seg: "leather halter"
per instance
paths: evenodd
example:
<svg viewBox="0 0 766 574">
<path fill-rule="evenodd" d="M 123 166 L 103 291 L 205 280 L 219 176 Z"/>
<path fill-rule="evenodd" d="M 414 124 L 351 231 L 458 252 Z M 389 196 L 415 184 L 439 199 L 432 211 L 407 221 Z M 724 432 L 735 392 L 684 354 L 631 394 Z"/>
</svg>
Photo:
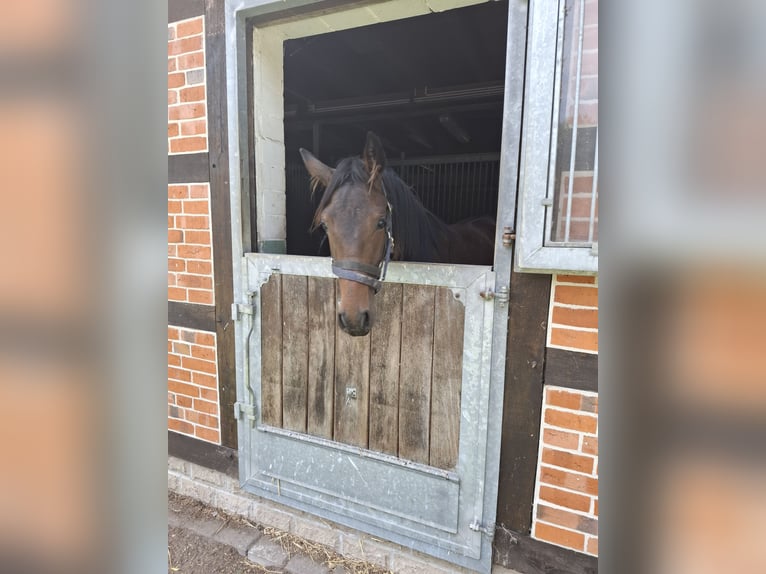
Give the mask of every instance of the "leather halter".
<svg viewBox="0 0 766 574">
<path fill-rule="evenodd" d="M 349 280 L 360 283 L 372 288 L 377 294 L 382 286 L 385 278 L 388 265 L 391 258 L 394 242 L 392 231 L 392 207 L 387 197 L 384 185 L 383 191 L 387 206 L 386 217 L 386 240 L 383 256 L 377 266 L 370 265 L 352 260 L 332 260 L 332 271 L 338 278 Z"/>
</svg>

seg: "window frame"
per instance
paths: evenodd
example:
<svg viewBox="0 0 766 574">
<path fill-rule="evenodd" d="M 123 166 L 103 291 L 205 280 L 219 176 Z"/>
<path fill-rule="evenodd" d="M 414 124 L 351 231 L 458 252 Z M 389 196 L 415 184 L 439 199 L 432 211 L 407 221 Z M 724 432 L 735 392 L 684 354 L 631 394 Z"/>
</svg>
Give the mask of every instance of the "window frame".
<svg viewBox="0 0 766 574">
<path fill-rule="evenodd" d="M 515 248 L 514 267 L 515 271 L 548 273 L 555 271 L 594 273 L 598 272 L 598 243 L 579 246 L 563 246 L 546 244 L 548 206 L 553 204 L 555 192 L 550 178 L 554 175 L 551 163 L 555 164 L 555 140 L 557 136 L 557 120 L 560 76 L 563 54 L 564 0 L 555 1 L 543 0 L 530 3 L 527 57 L 519 187 L 517 238 Z"/>
</svg>

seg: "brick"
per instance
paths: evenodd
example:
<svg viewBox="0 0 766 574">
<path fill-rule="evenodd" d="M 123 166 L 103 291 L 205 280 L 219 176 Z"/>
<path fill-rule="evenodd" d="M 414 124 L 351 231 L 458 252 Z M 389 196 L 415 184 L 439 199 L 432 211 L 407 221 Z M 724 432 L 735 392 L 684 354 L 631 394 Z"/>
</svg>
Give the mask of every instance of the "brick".
<svg viewBox="0 0 766 574">
<path fill-rule="evenodd" d="M 179 133 L 179 125 L 176 123 L 169 123 L 168 126 L 168 137 L 174 137 L 178 135 Z"/>
<path fill-rule="evenodd" d="M 198 119 L 200 120 L 187 121 L 183 122 L 180 127 L 181 133 L 183 135 L 205 135 L 207 132 L 207 124 L 205 119 Z M 207 193 L 205 193 L 205 197 L 207 197 Z"/>
<path fill-rule="evenodd" d="M 172 244 L 168 244 L 167 251 L 168 258 L 169 257 L 176 257 L 177 255 L 177 248 L 176 246 Z"/>
<path fill-rule="evenodd" d="M 179 329 L 174 327 L 168 327 L 167 338 L 172 340 L 177 339 L 178 339 L 179 335 Z"/>
<path fill-rule="evenodd" d="M 191 373 L 192 378 L 192 382 L 195 384 L 213 389 L 217 389 L 217 378 L 211 375 L 203 373 L 193 372 L 195 373 Z"/>
<path fill-rule="evenodd" d="M 194 198 L 209 198 L 209 184 L 199 184 L 197 185 L 190 185 L 190 193 L 189 197 Z"/>
<path fill-rule="evenodd" d="M 597 329 L 599 325 L 598 318 L 598 310 L 594 309 L 577 309 L 554 306 L 552 316 L 552 323 L 563 325 L 585 328 L 592 328 Z"/>
<path fill-rule="evenodd" d="M 209 333 L 198 332 L 196 333 L 194 342 L 198 345 L 209 346 L 215 346 L 215 336 Z"/>
<path fill-rule="evenodd" d="M 173 342 L 173 351 L 178 354 L 181 355 L 191 356 L 191 348 L 189 344 L 180 342 Z"/>
<path fill-rule="evenodd" d="M 595 516 L 597 516 L 599 515 L 598 506 L 599 502 L 597 497 L 596 499 L 593 500 L 593 508 L 591 513 Z"/>
<path fill-rule="evenodd" d="M 597 418 L 593 416 L 585 414 L 580 414 L 563 411 L 551 408 L 546 408 L 544 421 L 549 425 L 569 430 L 594 434 L 597 427 Z"/>
<path fill-rule="evenodd" d="M 181 411 L 177 406 L 173 405 L 168 405 L 168 416 L 174 418 L 183 418 L 182 415 Z"/>
<path fill-rule="evenodd" d="M 537 519 L 573 530 L 578 530 L 581 516 L 577 514 L 561 509 L 554 508 L 546 505 L 538 504 L 536 514 Z"/>
<path fill-rule="evenodd" d="M 168 73 L 168 89 L 177 88 L 182 86 L 185 84 L 186 78 L 185 74 L 181 72 Z"/>
<path fill-rule="evenodd" d="M 202 289 L 212 289 L 212 278 L 204 276 L 196 275 L 178 274 L 178 286 Z"/>
<path fill-rule="evenodd" d="M 190 230 L 185 232 L 185 241 L 187 244 L 210 245 L 210 233 L 207 231 L 198 231 Z"/>
<path fill-rule="evenodd" d="M 193 408 L 193 399 L 190 397 L 182 395 L 176 395 L 176 401 L 177 405 L 186 408 Z"/>
<path fill-rule="evenodd" d="M 188 200 L 183 202 L 183 213 L 202 214 L 209 214 L 209 202 L 206 200 L 202 200 L 194 201 Z"/>
<path fill-rule="evenodd" d="M 558 275 L 555 279 L 559 282 L 573 283 L 586 284 L 595 284 L 595 276 L 589 275 Z"/>
<path fill-rule="evenodd" d="M 555 294 L 554 301 L 559 303 L 577 305 L 596 308 L 598 307 L 598 289 L 593 287 L 561 285 L 557 285 L 555 289 Z"/>
<path fill-rule="evenodd" d="M 591 498 L 586 496 L 542 485 L 541 484 L 539 494 L 541 499 L 553 504 L 574 510 L 584 512 L 589 512 L 591 505 Z"/>
<path fill-rule="evenodd" d="M 167 363 L 168 361 L 168 366 L 179 367 L 181 366 L 180 357 L 177 357 L 179 356 L 173 354 L 169 354 L 168 356 Z"/>
<path fill-rule="evenodd" d="M 268 568 L 281 567 L 285 565 L 288 559 L 287 553 L 283 550 L 280 544 L 269 538 L 264 536 L 249 549 L 247 553 L 247 558 L 251 561 L 263 567 Z"/>
<path fill-rule="evenodd" d="M 194 427 L 190 423 L 176 419 L 172 419 L 168 418 L 168 428 L 173 431 L 191 435 L 195 434 L 194 433 Z"/>
<path fill-rule="evenodd" d="M 580 533 L 567 530 L 543 523 L 539 522 L 535 524 L 534 533 L 535 538 L 579 551 L 584 549 L 585 536 Z"/>
<path fill-rule="evenodd" d="M 203 30 L 203 18 L 201 17 L 196 18 L 180 22 L 177 24 L 176 37 L 181 38 L 198 34 L 201 34 Z"/>
<path fill-rule="evenodd" d="M 170 153 L 182 153 L 198 151 L 204 151 L 207 146 L 207 141 L 205 137 L 184 137 L 180 138 L 174 139 L 170 141 Z"/>
<path fill-rule="evenodd" d="M 592 436 L 584 436 L 583 439 L 582 452 L 589 454 L 598 455 L 598 437 Z"/>
<path fill-rule="evenodd" d="M 568 489 L 587 494 L 596 496 L 598 493 L 598 479 L 566 471 L 566 470 L 542 466 L 540 472 L 540 482 L 550 485 Z"/>
<path fill-rule="evenodd" d="M 196 426 L 194 432 L 195 436 L 203 440 L 216 444 L 220 444 L 220 435 L 219 431 L 215 429 L 211 429 L 200 426 Z"/>
<path fill-rule="evenodd" d="M 168 389 L 172 392 L 174 392 L 177 396 L 177 402 L 180 397 L 178 395 L 183 395 L 189 397 L 196 397 L 199 395 L 199 391 L 196 386 L 173 380 L 169 380 L 168 383 Z"/>
<path fill-rule="evenodd" d="M 209 216 L 189 215 L 185 215 L 176 217 L 176 227 L 184 229 L 209 229 Z"/>
<path fill-rule="evenodd" d="M 187 70 L 204 67 L 204 55 L 202 51 L 193 53 L 180 55 L 177 58 L 177 65 L 179 70 Z"/>
<path fill-rule="evenodd" d="M 187 245 L 178 245 L 178 257 L 189 259 L 200 259 L 207 260 L 211 259 L 211 250 L 209 247 L 193 245 Z M 189 233 L 187 231 L 186 236 L 188 237 Z"/>
<path fill-rule="evenodd" d="M 185 185 L 168 185 L 168 195 L 169 199 L 184 199 L 188 197 L 189 187 Z"/>
<path fill-rule="evenodd" d="M 598 333 L 590 331 L 582 331 L 553 327 L 551 331 L 551 345 L 572 348 L 587 351 L 598 351 Z"/>
<path fill-rule="evenodd" d="M 581 394 L 562 390 L 548 388 L 546 392 L 546 402 L 550 405 L 557 406 L 574 410 L 580 410 Z"/>
<path fill-rule="evenodd" d="M 574 450 L 578 449 L 579 445 L 579 435 L 554 429 L 545 429 L 543 432 L 543 441 L 546 445 Z"/>
<path fill-rule="evenodd" d="M 264 504 L 254 505 L 251 510 L 250 519 L 263 525 L 272 527 L 286 532 L 291 530 L 292 517 L 289 513 L 276 509 L 267 502 L 262 503 Z"/>
<path fill-rule="evenodd" d="M 206 96 L 205 86 L 196 86 L 188 87 L 180 90 L 180 100 L 183 102 L 195 102 L 204 101 Z"/>
<path fill-rule="evenodd" d="M 205 360 L 214 361 L 216 360 L 216 353 L 214 348 L 207 346 L 195 346 L 191 348 L 191 356 L 201 359 Z"/>
<path fill-rule="evenodd" d="M 175 301 L 186 301 L 186 293 L 185 289 L 177 287 L 168 287 L 168 300 Z"/>
<path fill-rule="evenodd" d="M 176 368 L 171 366 L 172 367 L 168 367 L 168 378 L 171 379 L 183 382 L 191 382 L 191 373 L 183 369 Z"/>
<path fill-rule="evenodd" d="M 243 526 L 239 526 L 227 525 L 218 532 L 213 534 L 213 539 L 218 542 L 235 548 L 241 556 L 246 556 L 248 550 L 261 538 L 261 532 L 254 528 Z"/>
<path fill-rule="evenodd" d="M 340 539 L 338 531 L 318 521 L 307 518 L 296 517 L 293 522 L 291 533 L 310 541 L 327 546 L 334 549 L 339 546 Z"/>
<path fill-rule="evenodd" d="M 583 395 L 582 398 L 580 409 L 584 411 L 589 412 L 598 413 L 598 396 L 593 396 Z"/>
<path fill-rule="evenodd" d="M 598 556 L 598 538 L 590 538 L 586 546 L 586 553 L 596 556 Z"/>
<path fill-rule="evenodd" d="M 175 57 L 171 57 L 173 58 L 168 58 L 168 72 L 175 72 L 177 69 L 177 62 Z"/>
<path fill-rule="evenodd" d="M 182 103 L 180 104 L 168 107 L 168 120 L 183 120 L 199 118 L 205 116 L 205 103 Z"/>
<path fill-rule="evenodd" d="M 168 97 L 167 104 L 172 105 L 178 103 L 178 93 L 174 90 L 168 90 Z M 174 135 L 178 135 L 178 127 L 177 125 L 173 127 L 177 128 L 176 129 Z M 170 135 L 170 125 L 169 127 L 169 137 Z"/>
<path fill-rule="evenodd" d="M 204 69 L 197 69 L 195 70 L 191 70 L 186 72 L 186 85 L 196 85 L 205 82 L 205 73 Z"/>
<path fill-rule="evenodd" d="M 194 399 L 193 409 L 199 412 L 213 415 L 218 416 L 219 412 L 218 405 L 216 402 L 211 402 L 203 400 L 198 399 Z"/>
<path fill-rule="evenodd" d="M 203 372 L 203 373 L 216 374 L 216 365 L 214 362 L 206 361 L 194 358 L 186 357 L 182 357 L 182 363 L 183 367 L 191 370 Z"/>
<path fill-rule="evenodd" d="M 211 401 L 218 402 L 218 394 L 217 389 L 213 388 L 200 388 L 200 397 L 206 400 Z M 195 376 L 201 376 L 197 374 L 193 374 L 193 379 Z"/>
<path fill-rule="evenodd" d="M 176 35 L 176 33 L 175 26 L 169 24 L 168 27 L 168 41 L 175 39 Z"/>
<path fill-rule="evenodd" d="M 191 303 L 203 304 L 212 305 L 214 302 L 213 297 L 213 293 L 210 291 L 201 290 L 189 289 L 187 293 L 188 301 Z"/>
<path fill-rule="evenodd" d="M 563 451 L 548 448 L 544 448 L 542 456 L 542 461 L 547 464 L 587 474 L 592 474 L 594 462 L 593 458 L 579 455 Z"/>
<path fill-rule="evenodd" d="M 168 456 L 168 470 L 186 475 L 189 471 L 189 463 L 182 459 L 176 457 Z"/>
<path fill-rule="evenodd" d="M 177 39 L 168 43 L 168 56 L 175 56 L 177 55 L 200 51 L 203 47 L 203 36 L 196 36 Z"/>
<path fill-rule="evenodd" d="M 174 228 L 176 227 L 175 222 L 175 217 L 169 215 L 168 218 L 168 228 Z"/>
<path fill-rule="evenodd" d="M 181 213 L 182 206 L 182 202 L 177 200 L 169 200 L 168 203 L 168 213 L 172 213 L 174 214 Z"/>
<path fill-rule="evenodd" d="M 195 338 L 195 334 L 193 330 L 185 329 L 180 332 L 180 338 L 184 341 L 191 343 L 193 343 Z"/>
</svg>

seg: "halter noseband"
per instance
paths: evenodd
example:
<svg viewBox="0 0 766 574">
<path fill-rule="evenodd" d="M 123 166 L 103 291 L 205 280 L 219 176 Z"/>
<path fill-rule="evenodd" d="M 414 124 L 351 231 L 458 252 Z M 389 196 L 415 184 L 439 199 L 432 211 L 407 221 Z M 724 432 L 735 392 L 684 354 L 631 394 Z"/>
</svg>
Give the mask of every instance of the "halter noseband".
<svg viewBox="0 0 766 574">
<path fill-rule="evenodd" d="M 332 271 L 338 278 L 349 280 L 363 284 L 372 288 L 377 294 L 382 286 L 393 249 L 394 241 L 392 233 L 392 207 L 388 199 L 385 190 L 383 186 L 383 191 L 387 206 L 386 217 L 386 240 L 383 257 L 377 266 L 370 265 L 352 260 L 332 260 Z"/>
</svg>

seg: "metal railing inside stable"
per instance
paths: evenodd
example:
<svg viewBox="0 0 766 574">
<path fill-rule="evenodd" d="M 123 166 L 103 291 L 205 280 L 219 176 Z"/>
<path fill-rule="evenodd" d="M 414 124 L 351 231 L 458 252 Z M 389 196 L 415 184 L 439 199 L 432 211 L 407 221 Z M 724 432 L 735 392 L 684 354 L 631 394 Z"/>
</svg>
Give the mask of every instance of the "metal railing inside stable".
<svg viewBox="0 0 766 574">
<path fill-rule="evenodd" d="M 467 218 L 488 215 L 495 218 L 498 198 L 500 154 L 472 154 L 468 155 L 389 160 L 388 164 L 413 190 L 424 206 L 447 223 L 454 223 Z M 319 233 L 309 233 L 313 215 L 319 200 L 319 194 L 312 199 L 308 175 L 303 164 L 299 162 L 287 162 L 286 167 L 287 216 L 287 253 L 298 255 L 328 254 L 325 250 L 320 252 L 321 237 Z"/>
</svg>

